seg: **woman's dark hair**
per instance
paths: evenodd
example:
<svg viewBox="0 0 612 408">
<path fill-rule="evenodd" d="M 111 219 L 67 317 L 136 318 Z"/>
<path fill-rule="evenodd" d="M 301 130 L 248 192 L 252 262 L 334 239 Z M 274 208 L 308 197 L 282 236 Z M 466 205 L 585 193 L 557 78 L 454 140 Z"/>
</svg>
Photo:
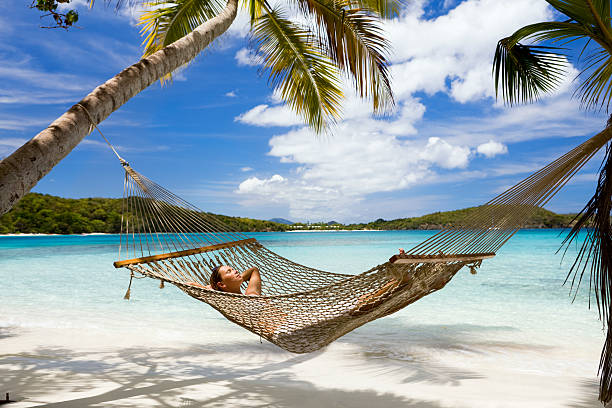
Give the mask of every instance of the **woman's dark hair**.
<svg viewBox="0 0 612 408">
<path fill-rule="evenodd" d="M 211 274 L 210 279 L 210 283 L 211 287 L 215 290 L 219 290 L 218 284 L 222 281 L 221 275 L 220 275 L 219 271 L 222 265 L 217 265 L 217 266 L 213 268 Z"/>
</svg>

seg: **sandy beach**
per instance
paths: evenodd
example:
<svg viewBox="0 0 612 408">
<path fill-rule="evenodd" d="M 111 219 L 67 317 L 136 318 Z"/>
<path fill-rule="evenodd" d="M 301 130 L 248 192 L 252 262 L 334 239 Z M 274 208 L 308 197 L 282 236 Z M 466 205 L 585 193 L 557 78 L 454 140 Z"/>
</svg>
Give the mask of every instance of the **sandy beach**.
<svg viewBox="0 0 612 408">
<path fill-rule="evenodd" d="M 322 351 L 304 355 L 287 353 L 270 344 L 260 344 L 256 338 L 235 342 L 230 335 L 224 343 L 189 342 L 187 338 L 171 342 L 162 334 L 144 337 L 137 332 L 119 336 L 96 330 L 3 328 L 0 332 L 2 344 L 2 391 L 11 391 L 11 398 L 17 400 L 11 407 L 93 407 L 102 406 L 125 407 L 221 407 L 225 406 L 318 407 L 402 407 L 425 408 L 458 407 L 556 407 L 594 408 L 602 406 L 596 400 L 597 379 L 583 376 L 594 368 L 596 355 L 584 353 L 584 360 L 568 364 L 564 363 L 564 350 L 543 345 L 513 342 L 482 344 L 462 335 L 462 328 L 453 326 L 444 328 L 447 335 L 435 344 L 422 343 L 417 339 L 406 338 L 405 333 L 395 333 L 378 340 L 378 352 L 372 353 L 355 341 L 358 334 L 350 335 Z M 377 342 L 376 328 L 368 328 L 360 333 Z M 436 326 L 420 330 L 437 331 Z"/>
</svg>

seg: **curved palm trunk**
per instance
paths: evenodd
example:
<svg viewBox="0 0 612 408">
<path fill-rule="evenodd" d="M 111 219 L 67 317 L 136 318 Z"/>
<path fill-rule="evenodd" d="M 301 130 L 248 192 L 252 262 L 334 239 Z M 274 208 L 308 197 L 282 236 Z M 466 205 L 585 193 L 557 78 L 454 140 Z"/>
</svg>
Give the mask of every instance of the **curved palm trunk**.
<svg viewBox="0 0 612 408">
<path fill-rule="evenodd" d="M 238 0 L 228 0 L 226 7 L 220 14 L 196 28 L 193 32 L 127 68 L 94 90 L 79 102 L 90 112 L 97 125 L 130 99 L 157 80 L 193 59 L 216 38 L 227 30 L 236 17 Z M 26 194 L 89 133 L 91 122 L 83 109 L 75 105 L 11 155 L 0 161 L 0 215 L 6 213 Z"/>
</svg>

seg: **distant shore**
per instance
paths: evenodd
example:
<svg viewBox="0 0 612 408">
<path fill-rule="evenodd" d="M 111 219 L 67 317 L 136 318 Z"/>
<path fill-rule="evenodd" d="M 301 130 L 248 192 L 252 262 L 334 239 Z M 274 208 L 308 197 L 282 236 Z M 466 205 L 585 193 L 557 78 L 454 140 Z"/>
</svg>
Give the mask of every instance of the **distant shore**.
<svg viewBox="0 0 612 408">
<path fill-rule="evenodd" d="M 239 231 L 244 234 L 255 233 L 266 233 L 270 232 L 291 233 L 312 233 L 335 232 L 380 232 L 403 231 L 439 231 L 443 228 L 438 229 L 401 229 L 403 230 L 395 229 L 332 229 L 324 230 L 320 229 L 300 230 L 270 231 Z M 0 234 L 0 237 L 34 237 L 57 236 L 94 236 L 119 235 L 119 233 L 79 233 L 75 234 L 31 233 L 10 233 L 8 234 Z M 538 228 L 530 227 L 526 227 L 519 230 L 556 230 L 565 229 L 562 227 L 552 227 L 548 228 L 536 227 Z"/>
<path fill-rule="evenodd" d="M 123 210 L 121 199 L 100 198 L 70 199 L 34 193 L 29 193 L 10 211 L 0 217 L 0 234 L 16 234 L 22 236 L 26 234 L 55 234 L 68 235 L 79 234 L 118 233 L 122 230 Z M 201 213 L 207 217 L 213 217 L 229 231 L 260 232 L 284 231 L 293 232 L 350 231 L 432 230 L 439 230 L 447 228 L 460 227 L 465 220 L 471 217 L 478 207 L 472 207 L 458 210 L 431 213 L 422 216 L 392 219 L 379 218 L 374 221 L 349 223 L 345 224 L 330 220 L 326 222 L 293 222 L 279 218 L 264 220 L 208 213 Z M 525 228 L 562 228 L 572 224 L 575 214 L 557 214 L 548 210 L 534 207 L 531 216 L 524 220 Z M 272 220 L 284 221 L 280 223 Z"/>
<path fill-rule="evenodd" d="M 381 232 L 388 231 L 390 230 L 378 229 L 297 229 L 295 230 L 287 230 L 283 232 L 287 232 L 292 233 L 297 232 L 351 232 Z"/>
</svg>

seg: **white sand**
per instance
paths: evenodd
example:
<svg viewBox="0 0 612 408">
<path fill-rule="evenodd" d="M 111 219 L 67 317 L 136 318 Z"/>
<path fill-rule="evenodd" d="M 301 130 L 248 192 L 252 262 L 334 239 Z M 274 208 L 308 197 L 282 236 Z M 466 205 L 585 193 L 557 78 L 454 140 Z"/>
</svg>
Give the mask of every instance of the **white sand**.
<svg viewBox="0 0 612 408">
<path fill-rule="evenodd" d="M 546 407 L 597 408 L 596 354 L 573 349 L 518 342 L 486 342 L 469 337 L 461 338 L 449 328 L 449 335 L 434 343 L 425 335 L 413 337 L 408 333 L 386 333 L 376 324 L 349 335 L 322 351 L 306 355 L 297 355 L 285 352 L 266 342 L 261 345 L 255 336 L 231 335 L 242 329 L 230 327 L 228 334 L 211 343 L 190 333 L 164 333 L 163 327 L 144 333 L 140 330 L 115 331 L 38 328 L 0 328 L 0 393 L 8 392 L 17 402 L 6 407 L 48 406 L 53 407 L 216 407 L 235 406 L 258 407 L 401 407 L 424 408 L 461 407 L 471 408 Z"/>
</svg>

